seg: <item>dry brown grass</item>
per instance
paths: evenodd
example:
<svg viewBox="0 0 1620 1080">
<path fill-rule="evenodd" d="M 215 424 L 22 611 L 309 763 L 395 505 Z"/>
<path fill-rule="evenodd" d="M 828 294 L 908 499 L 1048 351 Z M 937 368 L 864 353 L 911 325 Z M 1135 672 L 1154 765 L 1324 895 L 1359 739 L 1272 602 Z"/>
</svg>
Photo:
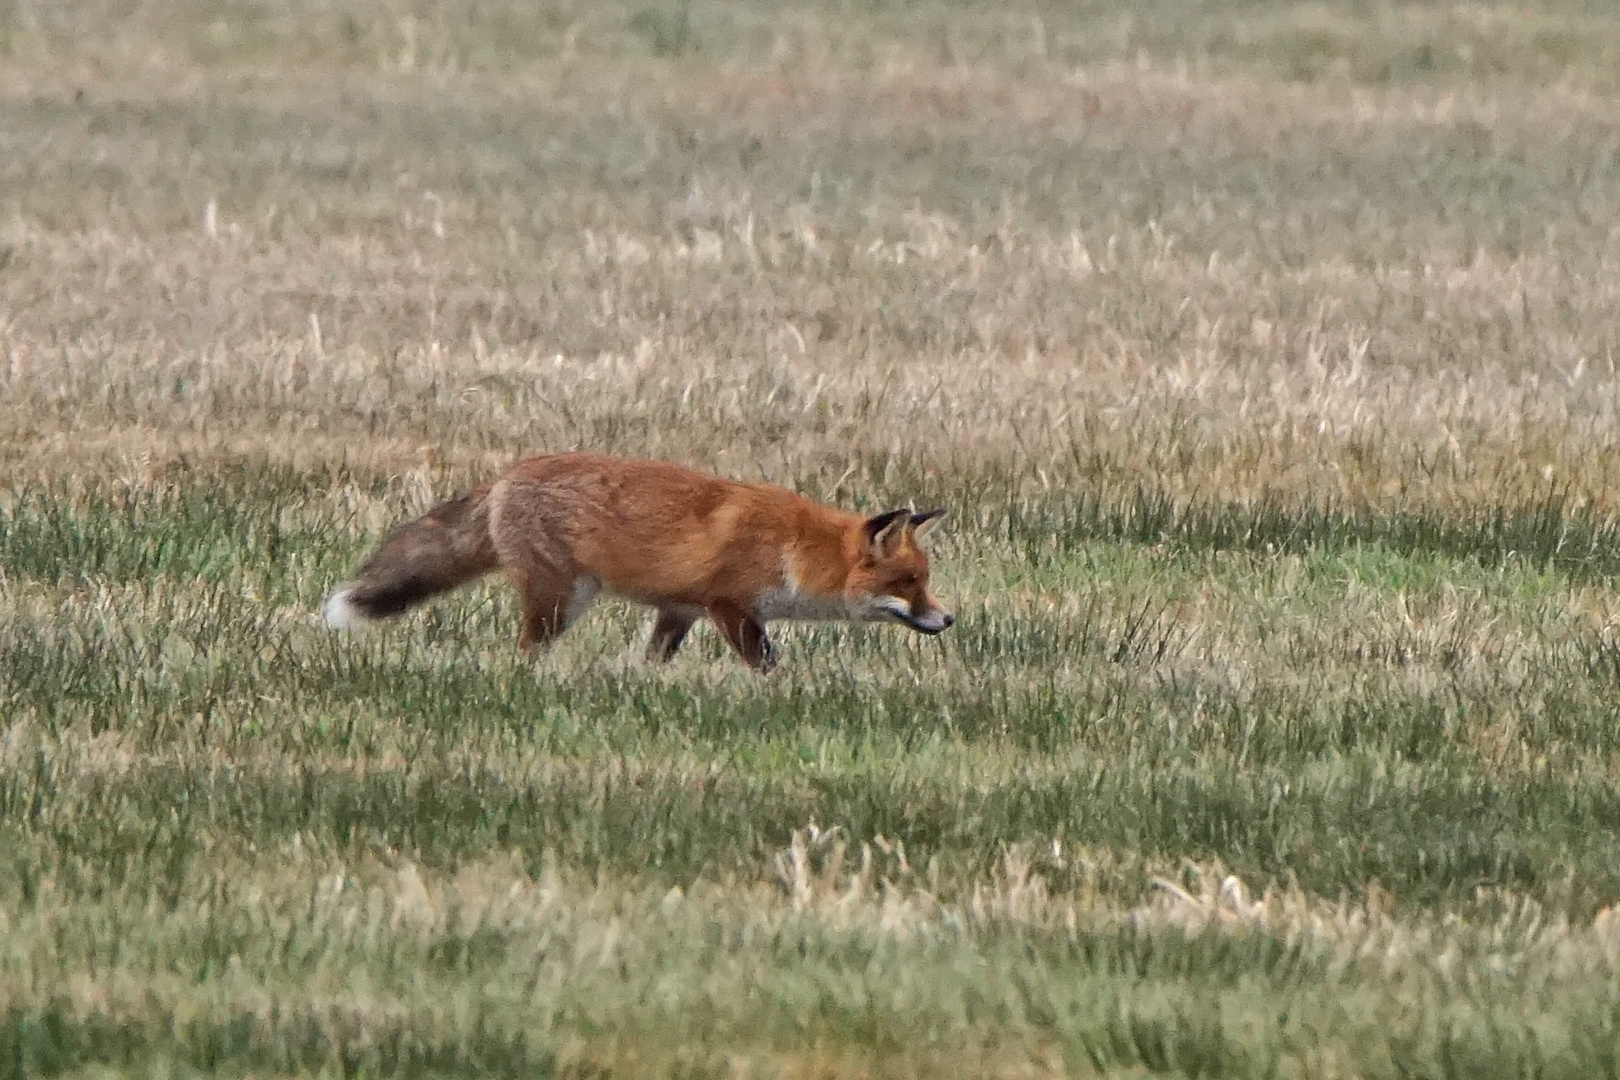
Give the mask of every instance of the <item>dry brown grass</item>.
<svg viewBox="0 0 1620 1080">
<path fill-rule="evenodd" d="M 1083 71 L 973 69 L 907 53 L 864 71 L 793 53 L 768 72 L 595 59 L 500 80 L 487 73 L 281 72 L 162 63 L 82 88 L 40 67 L 14 70 L 6 142 L 25 159 L 0 235 L 0 387 L 6 401 L 3 451 L 16 475 L 159 472 L 174 459 L 238 454 L 306 465 L 340 455 L 362 472 L 399 473 L 431 454 L 464 479 L 520 451 L 587 445 L 828 487 L 852 468 L 856 484 L 883 486 L 883 462 L 912 474 L 982 468 L 1025 489 L 1160 487 L 1176 495 L 1247 499 L 1262 493 L 1390 507 L 1538 501 L 1552 485 L 1606 511 L 1611 504 L 1617 238 L 1605 225 L 1620 197 L 1606 166 L 1620 137 L 1605 98 L 1561 87 L 1288 85 L 1116 65 Z M 586 176 L 602 168 L 642 180 L 593 190 Z"/>
</svg>

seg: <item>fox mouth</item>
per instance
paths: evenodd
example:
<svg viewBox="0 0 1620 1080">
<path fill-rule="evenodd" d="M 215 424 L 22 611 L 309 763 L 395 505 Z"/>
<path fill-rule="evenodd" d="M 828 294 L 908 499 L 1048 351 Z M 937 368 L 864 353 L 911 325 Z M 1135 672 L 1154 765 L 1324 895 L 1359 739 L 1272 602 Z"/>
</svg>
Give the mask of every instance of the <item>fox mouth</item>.
<svg viewBox="0 0 1620 1080">
<path fill-rule="evenodd" d="M 889 617 L 913 630 L 926 635 L 933 636 L 942 633 L 953 625 L 955 620 L 953 615 L 943 612 L 934 612 L 926 616 L 920 617 L 914 615 L 902 604 L 884 605 L 883 610 Z"/>
</svg>

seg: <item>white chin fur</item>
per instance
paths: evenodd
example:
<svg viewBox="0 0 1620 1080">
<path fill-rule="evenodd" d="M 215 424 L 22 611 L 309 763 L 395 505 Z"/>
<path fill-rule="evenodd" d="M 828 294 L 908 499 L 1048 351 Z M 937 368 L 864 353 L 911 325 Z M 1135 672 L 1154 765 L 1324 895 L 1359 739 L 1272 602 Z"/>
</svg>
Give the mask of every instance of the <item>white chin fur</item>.
<svg viewBox="0 0 1620 1080">
<path fill-rule="evenodd" d="M 363 617 L 349 598 L 349 589 L 345 587 L 333 592 L 327 599 L 323 607 L 323 615 L 329 626 L 339 629 L 354 629 L 363 621 Z"/>
</svg>

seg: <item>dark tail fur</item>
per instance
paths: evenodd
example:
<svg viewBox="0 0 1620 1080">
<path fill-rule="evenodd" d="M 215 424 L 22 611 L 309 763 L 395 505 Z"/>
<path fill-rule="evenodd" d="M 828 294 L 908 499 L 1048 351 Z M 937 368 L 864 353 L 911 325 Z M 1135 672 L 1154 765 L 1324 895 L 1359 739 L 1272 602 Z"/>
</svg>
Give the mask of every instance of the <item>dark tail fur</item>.
<svg viewBox="0 0 1620 1080">
<path fill-rule="evenodd" d="M 401 613 L 434 596 L 455 588 L 496 569 L 498 562 L 489 530 L 488 486 L 445 502 L 422 517 L 393 531 L 352 580 L 332 593 L 323 610 L 329 624 L 344 628 L 359 619 L 381 619 Z"/>
</svg>

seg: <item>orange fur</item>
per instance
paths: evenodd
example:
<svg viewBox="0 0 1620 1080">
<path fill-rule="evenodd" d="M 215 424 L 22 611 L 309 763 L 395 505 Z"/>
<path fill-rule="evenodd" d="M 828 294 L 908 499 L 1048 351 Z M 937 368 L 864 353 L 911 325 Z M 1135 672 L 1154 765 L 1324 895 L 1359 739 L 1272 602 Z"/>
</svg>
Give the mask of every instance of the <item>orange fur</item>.
<svg viewBox="0 0 1620 1080">
<path fill-rule="evenodd" d="M 896 511 L 869 517 L 823 505 L 778 487 L 731 481 L 677 465 L 570 452 L 521 460 L 489 486 L 453 500 L 394 532 L 351 583 L 336 591 L 326 605 L 329 620 L 340 626 L 358 617 L 383 618 L 497 568 L 506 571 L 523 598 L 522 648 L 531 649 L 566 629 L 600 590 L 651 606 L 659 612 L 648 651 L 654 659 L 668 659 L 697 619 L 706 616 L 746 662 L 764 672 L 774 665 L 774 652 L 763 624 L 776 618 L 826 618 L 856 621 L 897 621 L 925 633 L 940 633 L 954 622 L 928 590 L 928 559 L 917 541 L 940 514 Z"/>
</svg>

